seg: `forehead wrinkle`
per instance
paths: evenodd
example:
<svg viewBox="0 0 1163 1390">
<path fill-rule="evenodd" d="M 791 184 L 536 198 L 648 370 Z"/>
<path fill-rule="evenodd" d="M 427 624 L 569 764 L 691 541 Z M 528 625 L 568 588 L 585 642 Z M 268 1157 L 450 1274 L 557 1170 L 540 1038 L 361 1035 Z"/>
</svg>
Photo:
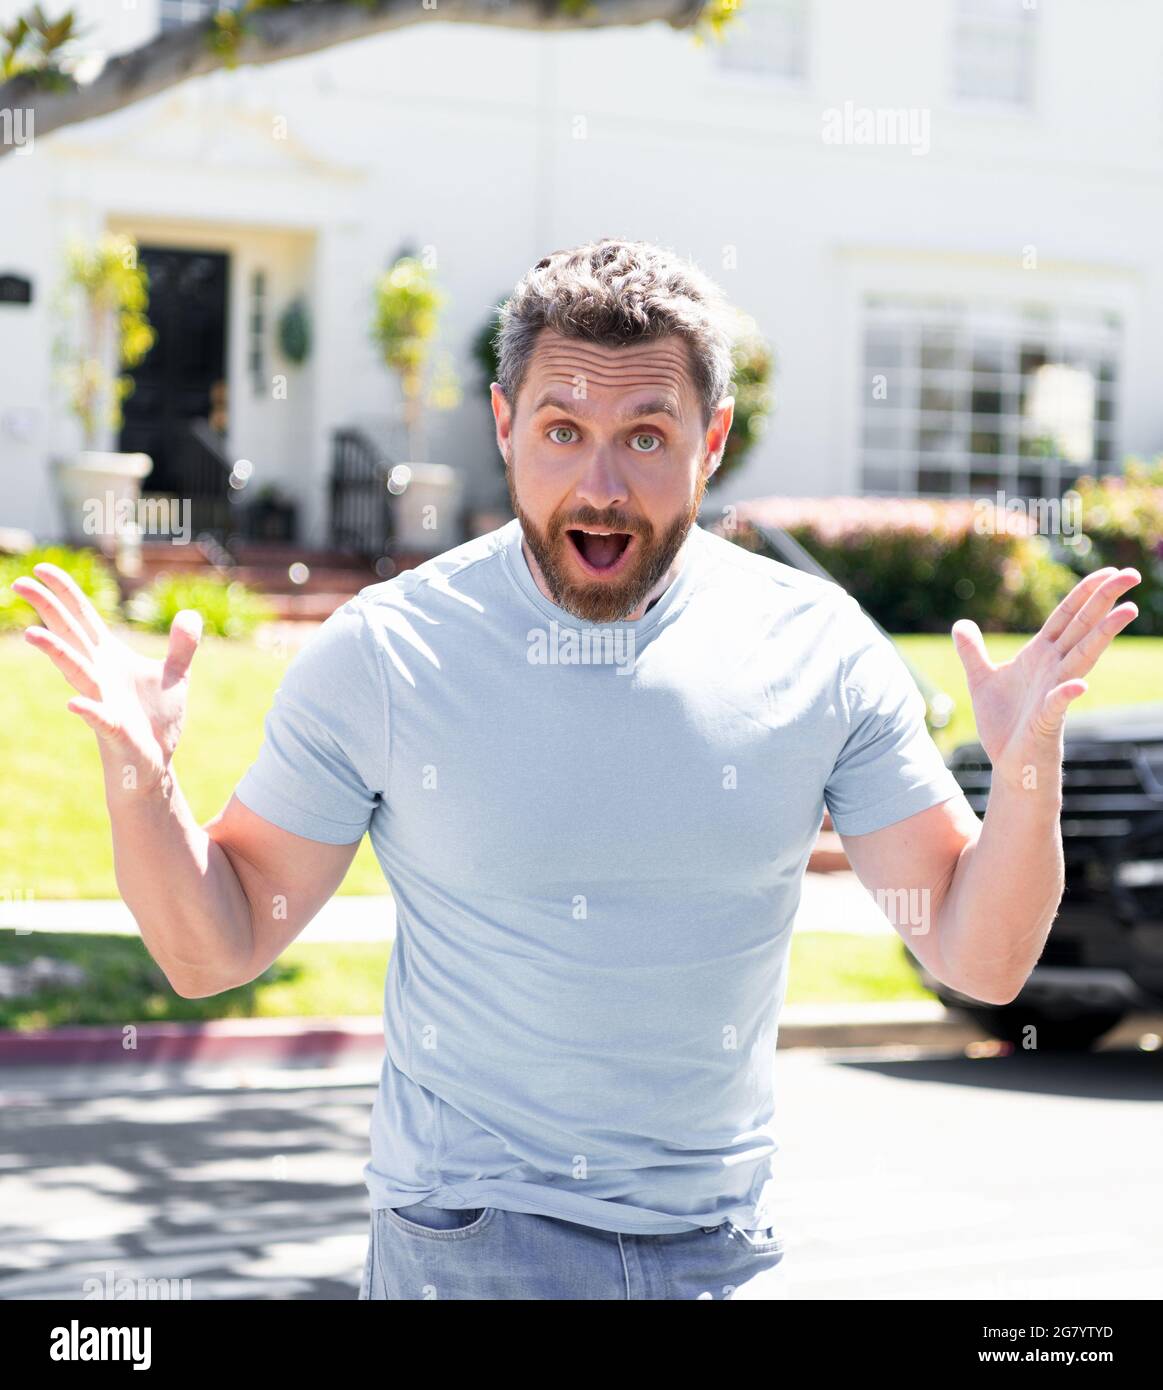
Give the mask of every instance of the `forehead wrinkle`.
<svg viewBox="0 0 1163 1390">
<path fill-rule="evenodd" d="M 636 389 L 667 388 L 675 394 L 677 410 L 673 417 L 680 423 L 686 418 L 686 395 L 695 389 L 688 378 L 689 362 L 683 345 L 672 343 L 637 343 L 598 352 L 599 345 L 559 336 L 539 339 L 530 366 L 529 386 L 534 399 L 540 400 L 549 384 L 558 382 L 573 389 L 579 376 L 596 389 L 627 391 Z M 639 408 L 625 413 L 623 419 L 647 413 Z M 560 408 L 582 414 L 574 405 L 561 403 Z"/>
<path fill-rule="evenodd" d="M 611 389 L 661 386 L 674 388 L 680 397 L 686 381 L 683 371 L 664 367 L 633 366 L 615 373 L 606 370 L 578 372 L 575 363 L 565 364 L 554 364 L 544 363 L 530 375 L 532 380 L 539 376 L 548 381 L 558 380 L 572 387 L 577 377 L 582 376 L 588 384 Z"/>
<path fill-rule="evenodd" d="M 656 414 L 662 414 L 680 423 L 682 418 L 681 402 L 676 402 L 667 397 L 650 399 L 638 405 L 632 405 L 619 412 L 619 419 L 623 422 Z M 591 412 L 577 409 L 577 402 L 562 400 L 556 397 L 542 396 L 534 407 L 531 414 L 536 414 L 542 409 L 552 407 L 560 410 L 567 414 L 583 415 Z"/>
<path fill-rule="evenodd" d="M 677 350 L 657 352 L 638 352 L 631 349 L 617 350 L 619 354 L 616 358 L 563 345 L 546 350 L 538 349 L 533 364 L 558 365 L 562 363 L 584 363 L 592 369 L 608 371 L 628 367 L 640 367 L 650 369 L 677 370 L 686 365 L 685 355 Z"/>
</svg>

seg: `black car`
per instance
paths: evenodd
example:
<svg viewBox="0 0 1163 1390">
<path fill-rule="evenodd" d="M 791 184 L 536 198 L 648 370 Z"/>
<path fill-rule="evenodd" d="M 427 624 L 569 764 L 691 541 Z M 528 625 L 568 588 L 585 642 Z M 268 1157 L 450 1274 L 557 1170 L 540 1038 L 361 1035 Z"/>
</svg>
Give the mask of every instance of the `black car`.
<svg viewBox="0 0 1163 1390">
<path fill-rule="evenodd" d="M 1038 1048 L 1086 1048 L 1132 1011 L 1163 1006 L 1163 703 L 1119 707 L 1065 718 L 1062 823 L 1066 891 L 1041 957 L 1018 997 L 1008 1005 L 992 1006 L 969 1000 L 930 978 L 918 964 L 922 980 L 947 1004 L 966 1009 L 991 1035 L 1022 1046 L 1033 1024 Z M 979 742 L 957 747 L 947 760 L 973 809 L 982 816 L 988 800 L 992 768 Z"/>
<path fill-rule="evenodd" d="M 959 993 L 933 977 L 910 953 L 908 958 L 924 984 L 946 1005 L 967 1012 L 986 1032 L 1001 1040 L 1042 1049 L 1086 1049 L 1131 1012 L 1163 1008 L 1163 707 L 1163 703 L 1118 707 L 1091 713 L 1066 715 L 1064 746 L 1062 828 L 1066 889 L 1043 953 L 1019 995 L 1008 1005 L 989 1005 Z M 786 532 L 748 519 L 741 542 L 773 558 L 829 580 L 833 577 Z M 947 761 L 976 814 L 984 815 L 990 789 L 991 765 L 979 742 L 957 746 Z M 925 698 L 931 731 L 948 724 L 953 700 L 909 666 Z"/>
</svg>

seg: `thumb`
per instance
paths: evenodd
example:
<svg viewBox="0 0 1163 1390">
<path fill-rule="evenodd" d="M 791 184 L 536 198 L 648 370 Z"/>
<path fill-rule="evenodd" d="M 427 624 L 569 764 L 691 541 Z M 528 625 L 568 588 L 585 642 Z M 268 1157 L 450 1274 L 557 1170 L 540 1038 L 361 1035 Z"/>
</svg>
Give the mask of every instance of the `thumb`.
<svg viewBox="0 0 1163 1390">
<path fill-rule="evenodd" d="M 1058 733 L 1062 726 L 1067 708 L 1073 700 L 1086 692 L 1088 688 L 1086 681 L 1075 677 L 1051 689 L 1044 698 L 1038 718 L 1038 726 L 1042 732 L 1052 736 Z"/>
<path fill-rule="evenodd" d="M 83 696 L 76 696 L 67 703 L 68 709 L 82 718 L 87 725 L 102 739 L 111 743 L 116 742 L 120 737 L 122 732 L 120 726 L 103 703 Z"/>
<path fill-rule="evenodd" d="M 987 656 L 982 635 L 978 626 L 972 619 L 959 619 L 952 627 L 951 632 L 956 650 L 963 664 L 971 690 L 996 669 Z"/>
<path fill-rule="evenodd" d="M 193 609 L 183 609 L 176 614 L 171 625 L 165 663 L 164 684 L 169 685 L 175 683 L 186 675 L 202 635 L 203 623 L 200 613 Z"/>
</svg>

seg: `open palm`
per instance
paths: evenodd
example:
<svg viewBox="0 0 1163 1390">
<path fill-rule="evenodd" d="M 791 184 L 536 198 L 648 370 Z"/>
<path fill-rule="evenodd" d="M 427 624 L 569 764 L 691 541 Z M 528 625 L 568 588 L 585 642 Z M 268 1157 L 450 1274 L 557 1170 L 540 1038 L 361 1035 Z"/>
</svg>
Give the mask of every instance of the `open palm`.
<svg viewBox="0 0 1163 1390">
<path fill-rule="evenodd" d="M 1113 606 L 1118 598 L 1142 579 L 1135 569 L 1104 568 L 1085 577 L 1063 599 L 1038 631 L 1012 659 L 996 665 L 989 660 L 979 627 L 972 620 L 961 619 L 953 625 L 952 636 L 966 672 L 980 741 L 994 768 L 1019 774 L 1025 767 L 1045 762 L 1047 752 L 1061 751 L 1065 714 L 1069 703 L 1087 690 L 1084 678 L 1114 638 L 1139 613 L 1135 603 Z"/>
<path fill-rule="evenodd" d="M 166 656 L 161 660 L 148 659 L 114 635 L 70 575 L 55 565 L 44 563 L 33 566 L 35 579 L 22 575 L 10 587 L 35 608 L 45 626 L 31 626 L 25 630 L 25 639 L 49 656 L 78 694 L 66 706 L 86 721 L 97 735 L 104 755 L 113 755 L 121 769 L 134 768 L 134 787 L 147 790 L 163 782 L 178 742 L 185 714 L 190 664 L 202 633 L 201 616 L 194 610 L 179 611 L 172 622 Z"/>
</svg>

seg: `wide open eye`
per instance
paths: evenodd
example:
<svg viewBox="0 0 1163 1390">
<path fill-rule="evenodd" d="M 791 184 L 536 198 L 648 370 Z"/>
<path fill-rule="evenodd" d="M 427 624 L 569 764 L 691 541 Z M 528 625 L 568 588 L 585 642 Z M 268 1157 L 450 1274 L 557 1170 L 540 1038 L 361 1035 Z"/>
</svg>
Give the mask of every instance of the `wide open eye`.
<svg viewBox="0 0 1163 1390">
<path fill-rule="evenodd" d="M 571 426 L 557 426 L 550 429 L 549 434 L 551 438 L 559 432 L 564 431 L 574 434 L 577 432 Z M 568 440 L 564 441 L 555 438 L 554 442 L 559 443 L 566 443 L 573 442 Z"/>
<path fill-rule="evenodd" d="M 634 449 L 634 451 L 647 453 L 652 452 L 657 452 L 662 445 L 661 437 L 643 432 L 631 437 L 632 446 L 643 440 L 652 442 L 658 448 Z"/>
</svg>

